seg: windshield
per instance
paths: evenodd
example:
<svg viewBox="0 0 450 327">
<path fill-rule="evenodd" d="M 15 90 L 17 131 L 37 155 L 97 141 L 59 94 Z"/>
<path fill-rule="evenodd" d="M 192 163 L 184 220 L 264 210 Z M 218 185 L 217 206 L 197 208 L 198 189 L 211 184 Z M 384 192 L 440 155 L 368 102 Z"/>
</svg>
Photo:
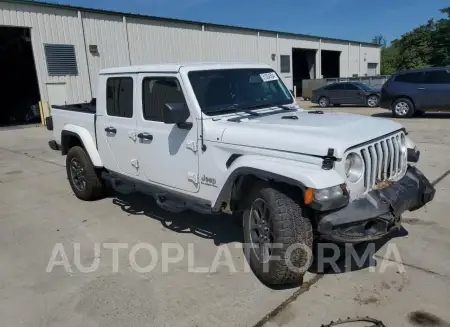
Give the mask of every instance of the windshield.
<svg viewBox="0 0 450 327">
<path fill-rule="evenodd" d="M 193 71 L 188 74 L 190 81 L 199 104 L 203 112 L 208 115 L 214 115 L 221 114 L 228 111 L 236 111 L 267 107 L 290 104 L 294 101 L 289 91 L 272 69 L 262 69 L 236 69 Z"/>
<path fill-rule="evenodd" d="M 354 85 L 358 86 L 362 89 L 366 91 L 371 91 L 372 89 L 372 87 L 366 84 L 362 83 L 354 83 Z"/>
</svg>

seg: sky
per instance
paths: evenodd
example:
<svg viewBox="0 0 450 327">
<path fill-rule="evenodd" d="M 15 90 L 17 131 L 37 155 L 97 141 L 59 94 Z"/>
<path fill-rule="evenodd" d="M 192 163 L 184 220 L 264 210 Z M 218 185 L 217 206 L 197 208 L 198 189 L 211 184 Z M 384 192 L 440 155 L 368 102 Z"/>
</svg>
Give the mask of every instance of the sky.
<svg viewBox="0 0 450 327">
<path fill-rule="evenodd" d="M 432 18 L 440 18 L 444 17 L 438 10 L 450 6 L 450 2 L 446 0 L 378 0 L 374 1 L 364 0 L 195 0 L 63 0 L 54 1 L 47 0 L 49 2 L 147 15 L 173 18 L 272 30 L 368 42 L 376 35 L 383 35 L 389 42 Z"/>
</svg>

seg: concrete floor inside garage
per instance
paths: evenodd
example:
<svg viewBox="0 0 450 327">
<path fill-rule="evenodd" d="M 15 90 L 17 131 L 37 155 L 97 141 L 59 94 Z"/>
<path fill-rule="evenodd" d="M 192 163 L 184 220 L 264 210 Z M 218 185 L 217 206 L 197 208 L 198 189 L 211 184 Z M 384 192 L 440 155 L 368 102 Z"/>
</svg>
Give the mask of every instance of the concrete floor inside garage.
<svg viewBox="0 0 450 327">
<path fill-rule="evenodd" d="M 236 226 L 229 220 L 195 214 L 171 215 L 159 210 L 145 197 L 138 195 L 111 197 L 95 202 L 80 202 L 73 194 L 67 182 L 63 157 L 48 148 L 47 142 L 52 134 L 41 127 L 0 131 L 0 319 L 2 327 L 33 326 L 103 327 L 145 326 L 320 326 L 345 317 L 369 316 L 382 321 L 387 326 L 411 326 L 420 322 L 424 326 L 450 326 L 450 222 L 448 218 L 450 183 L 450 115 L 430 113 L 421 118 L 401 120 L 422 152 L 419 168 L 436 184 L 437 194 L 433 202 L 421 210 L 404 215 L 404 229 L 408 235 L 390 240 L 380 248 L 375 256 L 376 266 L 337 274 L 307 274 L 304 285 L 296 288 L 270 289 L 260 283 L 251 272 L 246 272 L 242 251 L 239 247 L 240 233 Z M 189 272 L 189 263 L 186 259 L 170 265 L 165 273 L 160 262 L 150 274 L 133 271 L 128 263 L 129 250 L 119 250 L 119 270 L 114 273 L 111 250 L 102 250 L 98 256 L 94 251 L 94 243 L 117 243 L 136 244 L 146 241 L 158 249 L 163 242 L 180 243 L 185 250 L 189 245 L 195 250 L 195 267 L 208 267 L 219 249 L 225 247 L 229 249 L 237 270 L 234 274 L 225 265 L 210 274 Z M 56 243 L 62 243 L 73 271 L 67 273 L 62 266 L 47 274 L 46 269 Z M 390 244 L 396 244 L 406 271 L 399 270 L 397 265 L 387 266 L 385 273 L 380 272 L 383 257 Z M 80 244 L 82 265 L 88 266 L 99 257 L 99 268 L 90 273 L 81 273 L 74 264 L 73 242 Z M 370 115 L 390 120 L 389 112 L 364 108 L 338 109 Z M 150 258 L 143 250 L 135 259 L 142 266 L 148 265 Z"/>
</svg>

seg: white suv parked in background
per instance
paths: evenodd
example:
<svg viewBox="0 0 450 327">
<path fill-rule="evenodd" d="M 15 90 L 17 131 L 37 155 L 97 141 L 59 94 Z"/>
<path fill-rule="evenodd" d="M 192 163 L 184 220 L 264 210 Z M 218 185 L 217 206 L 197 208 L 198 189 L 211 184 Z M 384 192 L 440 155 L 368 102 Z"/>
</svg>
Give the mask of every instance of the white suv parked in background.
<svg viewBox="0 0 450 327">
<path fill-rule="evenodd" d="M 434 189 L 423 175 L 407 161 L 418 161 L 418 154 L 402 126 L 390 120 L 347 114 L 304 111 L 298 107 L 291 94 L 271 67 L 259 64 L 236 64 L 203 63 L 182 65 L 158 65 L 104 69 L 99 74 L 97 99 L 88 104 L 54 106 L 48 124 L 54 138 L 49 145 L 67 155 L 68 179 L 76 196 L 83 200 L 92 200 L 102 197 L 106 179 L 119 191 L 134 189 L 153 196 L 157 204 L 167 210 L 178 212 L 189 209 L 204 213 L 231 212 L 242 221 L 245 242 L 252 247 L 247 253 L 251 267 L 261 280 L 271 284 L 294 282 L 300 279 L 304 271 L 289 268 L 288 259 L 295 268 L 304 265 L 308 248 L 312 248 L 313 236 L 337 242 L 362 242 L 383 237 L 399 226 L 400 216 L 405 210 L 415 210 L 433 199 Z M 290 252 L 289 246 L 303 244 Z"/>
</svg>

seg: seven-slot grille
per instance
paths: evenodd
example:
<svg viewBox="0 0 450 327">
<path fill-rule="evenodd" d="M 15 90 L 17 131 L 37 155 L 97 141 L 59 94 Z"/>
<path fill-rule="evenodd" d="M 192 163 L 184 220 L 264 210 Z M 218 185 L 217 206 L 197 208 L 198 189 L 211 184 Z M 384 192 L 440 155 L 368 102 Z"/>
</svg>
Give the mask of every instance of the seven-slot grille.
<svg viewBox="0 0 450 327">
<path fill-rule="evenodd" d="M 363 159 L 365 168 L 364 177 L 364 182 L 365 190 L 369 191 L 375 187 L 378 182 L 391 180 L 392 181 L 396 181 L 405 170 L 407 162 L 402 156 L 407 155 L 401 152 L 401 147 L 402 137 L 404 137 L 404 133 L 399 133 L 367 145 L 360 149 L 360 152 Z"/>
</svg>

